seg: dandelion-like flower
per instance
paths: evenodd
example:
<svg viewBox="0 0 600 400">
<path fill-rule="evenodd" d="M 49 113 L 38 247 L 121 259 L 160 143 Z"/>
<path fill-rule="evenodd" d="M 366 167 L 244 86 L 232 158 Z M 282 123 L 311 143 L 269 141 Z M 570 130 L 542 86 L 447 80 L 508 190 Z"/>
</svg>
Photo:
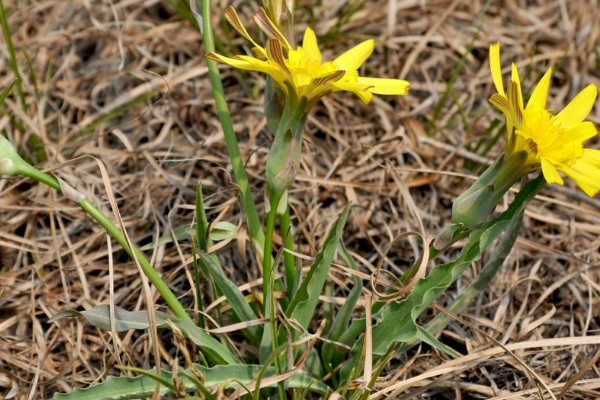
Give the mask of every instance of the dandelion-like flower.
<svg viewBox="0 0 600 400">
<path fill-rule="evenodd" d="M 235 30 L 252 43 L 255 57 L 243 55 L 227 57 L 214 53 L 208 53 L 207 58 L 227 64 L 240 69 L 258 71 L 269 75 L 287 95 L 293 94 L 298 98 L 306 98 L 309 106 L 328 93 L 338 91 L 349 91 L 355 94 L 367 105 L 375 94 L 388 95 L 407 95 L 410 85 L 406 80 L 376 78 L 359 76 L 358 69 L 374 50 L 374 40 L 366 40 L 331 61 L 323 62 L 323 58 L 318 46 L 315 32 L 310 28 L 305 29 L 302 45 L 294 49 L 285 37 L 270 19 L 261 7 L 253 18 L 258 26 L 268 37 L 265 47 L 260 46 L 248 33 L 234 8 L 230 6 L 226 11 L 226 18 Z"/>
<path fill-rule="evenodd" d="M 559 172 L 569 177 L 589 196 L 594 196 L 600 189 L 600 150 L 583 148 L 583 142 L 597 135 L 597 130 L 593 123 L 585 120 L 594 105 L 597 94 L 597 87 L 593 84 L 588 85 L 561 111 L 555 115 L 546 108 L 546 103 L 552 70 L 550 67 L 535 88 L 526 106 L 524 108 L 520 81 L 517 69 L 513 62 L 511 78 L 506 91 L 503 84 L 500 59 L 500 43 L 490 45 L 490 67 L 494 84 L 498 93 L 491 96 L 490 102 L 507 116 L 508 139 L 505 153 L 512 154 L 523 151 L 528 155 L 523 168 L 540 168 L 547 183 L 563 185 L 564 181 Z"/>
</svg>

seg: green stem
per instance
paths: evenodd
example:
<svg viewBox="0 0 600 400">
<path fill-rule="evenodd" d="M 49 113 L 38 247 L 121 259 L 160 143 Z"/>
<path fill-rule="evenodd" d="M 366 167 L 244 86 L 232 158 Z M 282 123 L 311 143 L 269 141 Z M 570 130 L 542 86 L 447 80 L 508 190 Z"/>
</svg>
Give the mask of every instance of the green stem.
<svg viewBox="0 0 600 400">
<path fill-rule="evenodd" d="M 88 199 L 84 197 L 78 204 L 81 208 L 105 229 L 109 235 L 117 241 L 130 256 L 138 261 L 142 270 L 161 295 L 174 314 L 181 318 L 191 320 L 185 309 L 159 274 L 147 260 L 141 251 L 134 245 L 130 246 L 123 232 L 100 210 Z"/>
<path fill-rule="evenodd" d="M 290 299 L 294 297 L 295 287 L 295 278 L 296 274 L 295 259 L 294 255 L 288 251 L 293 251 L 294 247 L 293 234 L 291 226 L 290 211 L 289 203 L 286 202 L 284 213 L 280 215 L 280 227 L 281 235 L 284 241 L 284 247 L 287 251 L 284 252 L 284 264 L 286 284 L 288 296 L 286 296 Z"/>
<path fill-rule="evenodd" d="M 138 261 L 143 271 L 150 281 L 156 288 L 173 313 L 179 317 L 191 320 L 185 309 L 159 274 L 147 260 L 141 251 L 134 245 L 130 246 L 123 232 L 101 211 L 85 197 L 82 195 L 76 201 L 80 208 L 102 226 L 112 238 L 116 240 L 129 255 Z M 39 170 L 28 164 L 24 165 L 19 165 L 19 173 L 23 175 L 34 179 L 49 186 L 58 192 L 63 194 L 63 189 L 57 179 L 53 176 Z"/>
<path fill-rule="evenodd" d="M 242 159 L 225 96 L 223 87 L 216 62 L 208 59 L 206 60 L 216 106 L 223 130 L 226 146 L 228 150 L 236 182 L 241 193 L 249 231 L 253 239 L 257 241 L 259 246 L 263 246 L 265 238 L 261 225 L 260 220 L 249 185 L 248 179 Z M 215 45 L 211 19 L 211 0 L 202 0 L 202 9 L 203 39 L 206 52 L 215 52 Z"/>
<path fill-rule="evenodd" d="M 272 258 L 273 241 L 273 237 L 278 204 L 283 194 L 275 192 L 271 194 L 269 201 L 270 209 L 267 216 L 266 227 L 266 232 L 263 253 L 263 294 L 266 303 L 267 295 L 269 291 L 269 283 L 271 279 L 273 256 Z"/>
<path fill-rule="evenodd" d="M 263 295 L 265 311 L 265 316 L 269 317 L 269 330 L 265 330 L 263 336 L 261 346 L 267 347 L 269 341 L 271 345 L 271 353 L 276 353 L 278 347 L 277 322 L 275 312 L 275 307 L 273 267 L 273 259 L 272 255 L 273 245 L 273 237 L 278 205 L 283 195 L 281 192 L 273 191 L 270 196 L 269 201 L 270 208 L 267 216 L 265 242 L 263 254 Z M 275 362 L 278 373 L 282 373 L 283 371 L 280 358 L 276 356 Z M 285 399 L 285 392 L 282 384 L 278 384 L 279 397 Z"/>
</svg>

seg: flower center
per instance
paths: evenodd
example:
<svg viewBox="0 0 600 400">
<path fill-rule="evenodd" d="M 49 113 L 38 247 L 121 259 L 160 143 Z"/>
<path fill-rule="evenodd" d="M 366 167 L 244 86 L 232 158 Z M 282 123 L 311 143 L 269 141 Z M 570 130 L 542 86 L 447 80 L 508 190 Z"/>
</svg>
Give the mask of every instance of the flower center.
<svg viewBox="0 0 600 400">
<path fill-rule="evenodd" d="M 533 161 L 538 162 L 542 159 L 546 159 L 554 163 L 558 163 L 570 165 L 582 154 L 582 144 L 569 139 L 569 135 L 565 133 L 565 128 L 556 121 L 556 116 L 552 115 L 549 111 L 540 107 L 531 108 L 523 110 L 523 124 L 515 130 L 516 134 L 522 137 L 524 150 L 528 151 Z"/>
</svg>

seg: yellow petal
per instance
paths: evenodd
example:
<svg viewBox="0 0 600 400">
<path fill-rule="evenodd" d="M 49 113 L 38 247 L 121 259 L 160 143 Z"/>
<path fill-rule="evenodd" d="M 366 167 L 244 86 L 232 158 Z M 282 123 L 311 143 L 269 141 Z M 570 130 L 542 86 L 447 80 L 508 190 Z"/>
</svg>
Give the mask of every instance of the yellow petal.
<svg viewBox="0 0 600 400">
<path fill-rule="evenodd" d="M 289 49 L 291 47 L 289 43 L 285 37 L 277 27 L 271 20 L 267 15 L 263 8 L 261 6 L 258 10 L 254 16 L 255 21 L 259 27 L 267 36 L 277 40 L 285 47 Z"/>
<path fill-rule="evenodd" d="M 583 149 L 583 153 L 581 157 L 581 161 L 600 168 L 600 150 L 594 149 L 589 149 L 585 148 L 587 149 Z M 599 181 L 600 180 L 600 176 L 598 176 Z"/>
<path fill-rule="evenodd" d="M 495 94 L 490 97 L 489 101 L 493 105 L 506 115 L 507 119 L 510 115 L 510 104 L 507 98 L 499 94 Z"/>
<path fill-rule="evenodd" d="M 522 128 L 523 115 L 522 108 L 519 104 L 519 99 L 521 95 L 517 83 L 511 80 L 509 84 L 508 91 L 508 100 L 510 107 L 510 118 L 514 124 L 514 126 L 518 129 Z"/>
<path fill-rule="evenodd" d="M 369 104 L 373 97 L 373 94 L 368 91 L 368 86 L 358 84 L 354 83 L 344 82 L 336 81 L 338 82 L 332 82 L 331 84 L 335 89 L 345 91 L 349 91 L 357 95 L 365 104 Z"/>
<path fill-rule="evenodd" d="M 407 95 L 411 84 L 405 80 L 395 79 L 373 78 L 359 76 L 357 79 L 357 83 L 363 85 L 368 85 L 369 87 L 368 91 L 374 94 L 387 95 Z"/>
<path fill-rule="evenodd" d="M 595 84 L 590 84 L 579 93 L 557 116 L 555 121 L 567 129 L 584 120 L 589 114 L 595 102 L 597 94 L 597 88 Z"/>
<path fill-rule="evenodd" d="M 517 87 L 518 103 L 520 110 L 523 110 L 523 101 L 521 85 L 520 80 L 516 66 L 514 63 L 512 63 L 511 78 L 512 81 L 515 82 Z"/>
<path fill-rule="evenodd" d="M 352 48 L 336 58 L 333 62 L 339 69 L 350 70 L 357 70 L 372 53 L 374 49 L 374 41 L 370 39 L 363 42 Z"/>
<path fill-rule="evenodd" d="M 492 74 L 494 84 L 498 93 L 503 96 L 506 97 L 503 85 L 501 68 L 500 57 L 500 44 L 501 43 L 497 42 L 490 45 L 489 60 L 490 65 L 490 69 Z"/>
<path fill-rule="evenodd" d="M 266 58 L 266 53 L 263 48 L 256 43 L 252 38 L 247 31 L 235 9 L 233 6 L 229 6 L 225 12 L 225 16 L 230 25 L 240 34 L 254 45 L 254 48 L 258 50 Z"/>
<path fill-rule="evenodd" d="M 316 36 L 313 30 L 309 27 L 307 27 L 304 34 L 303 42 L 302 47 L 306 50 L 310 57 L 316 60 L 320 63 L 322 63 L 322 56 L 320 50 L 319 50 Z"/>
<path fill-rule="evenodd" d="M 597 135 L 598 132 L 595 124 L 589 121 L 585 121 L 577 124 L 573 126 L 565 131 L 565 139 L 571 141 L 582 142 L 593 137 Z"/>
<path fill-rule="evenodd" d="M 252 57 L 240 55 L 233 58 L 222 56 L 222 55 L 211 52 L 207 54 L 207 58 L 216 61 L 227 64 L 239 69 L 246 70 L 256 71 L 265 73 L 273 77 L 279 84 L 285 80 L 285 72 L 275 65 L 274 65 L 267 61 L 263 61 Z"/>
<path fill-rule="evenodd" d="M 527 107 L 528 109 L 533 108 L 540 108 L 545 109 L 548 92 L 550 84 L 550 80 L 552 72 L 552 68 L 549 68 L 537 85 L 534 90 L 528 102 Z"/>
<path fill-rule="evenodd" d="M 542 172 L 547 183 L 552 184 L 556 184 L 563 185 L 564 181 L 563 180 L 558 173 L 557 169 L 546 159 L 542 158 L 541 161 Z"/>
<path fill-rule="evenodd" d="M 598 177 L 600 176 L 600 167 L 591 164 L 580 158 L 571 167 L 561 164 L 560 169 L 580 187 L 588 196 L 593 197 L 600 189 L 600 181 Z"/>
</svg>

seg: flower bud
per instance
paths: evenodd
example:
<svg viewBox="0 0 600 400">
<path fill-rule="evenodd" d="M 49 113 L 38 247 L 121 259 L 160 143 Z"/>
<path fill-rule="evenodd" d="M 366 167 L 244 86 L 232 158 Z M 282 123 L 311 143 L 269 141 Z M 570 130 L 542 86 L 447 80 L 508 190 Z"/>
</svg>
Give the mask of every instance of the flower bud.
<svg viewBox="0 0 600 400">
<path fill-rule="evenodd" d="M 271 190 L 278 193 L 282 193 L 288 189 L 292 184 L 294 180 L 299 167 L 300 160 L 301 140 L 294 138 L 291 130 L 286 130 L 282 135 L 278 135 L 273 143 L 267 160 L 266 169 L 266 176 Z"/>
<path fill-rule="evenodd" d="M 15 175 L 20 173 L 20 169 L 19 167 L 27 163 L 21 158 L 8 139 L 1 135 L 0 136 L 0 175 Z"/>
<path fill-rule="evenodd" d="M 0 175 L 14 175 L 16 171 L 16 169 L 13 161 L 7 158 L 2 158 L 4 159 L 0 159 Z"/>
<path fill-rule="evenodd" d="M 519 152 L 503 157 L 491 166 L 461 195 L 455 201 L 452 208 L 452 224 L 462 225 L 464 230 L 472 229 L 488 221 L 491 217 L 497 205 L 504 195 L 516 181 L 527 172 L 523 167 L 527 157 L 526 152 Z"/>
<path fill-rule="evenodd" d="M 292 184 L 299 168 L 304 127 L 308 112 L 306 98 L 296 99 L 289 95 L 285 101 L 285 106 L 281 114 L 273 143 L 269 152 L 266 167 L 266 175 L 270 190 L 276 193 L 283 194 Z"/>
<path fill-rule="evenodd" d="M 264 109 L 268 127 L 274 135 L 277 132 L 281 119 L 285 104 L 285 93 L 279 86 L 275 84 L 273 79 L 269 76 L 267 76 L 265 88 L 264 101 Z"/>
</svg>

